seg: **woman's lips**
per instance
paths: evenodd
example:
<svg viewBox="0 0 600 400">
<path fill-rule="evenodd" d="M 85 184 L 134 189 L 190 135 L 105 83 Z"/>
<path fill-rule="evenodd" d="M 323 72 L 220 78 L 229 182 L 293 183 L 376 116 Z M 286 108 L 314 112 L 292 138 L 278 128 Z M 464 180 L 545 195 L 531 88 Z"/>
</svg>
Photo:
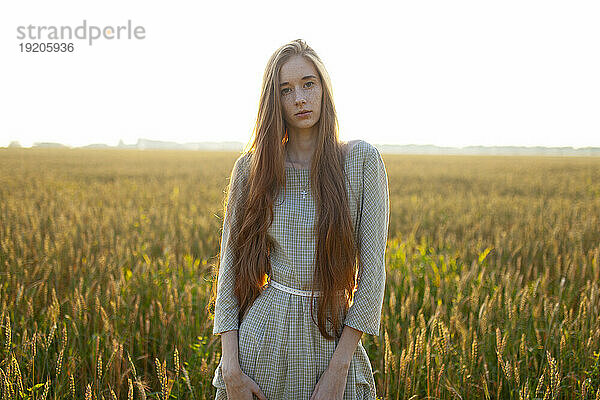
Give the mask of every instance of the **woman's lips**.
<svg viewBox="0 0 600 400">
<path fill-rule="evenodd" d="M 295 114 L 295 115 L 299 117 L 304 117 L 308 116 L 313 112 L 311 111 L 306 111 L 301 113 Z"/>
</svg>

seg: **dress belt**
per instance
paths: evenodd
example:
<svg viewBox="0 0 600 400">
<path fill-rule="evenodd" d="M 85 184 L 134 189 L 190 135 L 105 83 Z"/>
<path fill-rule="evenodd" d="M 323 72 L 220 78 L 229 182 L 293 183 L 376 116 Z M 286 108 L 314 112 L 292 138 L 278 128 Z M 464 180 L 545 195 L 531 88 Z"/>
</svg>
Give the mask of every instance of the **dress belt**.
<svg viewBox="0 0 600 400">
<path fill-rule="evenodd" d="M 273 286 L 273 287 L 282 291 L 297 295 L 308 297 L 312 296 L 311 295 L 311 291 L 295 289 L 282 284 L 277 282 L 273 280 L 269 277 L 267 280 L 267 284 L 264 286 Z M 314 291 L 314 296 L 321 296 L 321 291 Z"/>
</svg>

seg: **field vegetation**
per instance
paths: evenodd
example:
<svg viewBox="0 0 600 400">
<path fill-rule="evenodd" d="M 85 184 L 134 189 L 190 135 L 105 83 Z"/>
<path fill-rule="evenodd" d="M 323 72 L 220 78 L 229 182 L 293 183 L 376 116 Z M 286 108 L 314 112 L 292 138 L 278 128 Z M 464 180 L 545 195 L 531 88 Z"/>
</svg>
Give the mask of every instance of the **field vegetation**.
<svg viewBox="0 0 600 400">
<path fill-rule="evenodd" d="M 0 385 L 1 399 L 168 399 L 213 399 L 211 381 L 221 353 L 219 336 L 212 336 L 212 317 L 206 308 L 210 297 L 212 273 L 219 247 L 224 192 L 236 154 L 221 152 L 56 149 L 4 149 L 0 151 Z M 372 361 L 378 396 L 389 399 L 600 399 L 600 157 L 428 156 L 384 154 L 389 182 L 391 210 L 387 259 L 387 275 L 381 336 L 363 335 L 362 341 Z"/>
</svg>

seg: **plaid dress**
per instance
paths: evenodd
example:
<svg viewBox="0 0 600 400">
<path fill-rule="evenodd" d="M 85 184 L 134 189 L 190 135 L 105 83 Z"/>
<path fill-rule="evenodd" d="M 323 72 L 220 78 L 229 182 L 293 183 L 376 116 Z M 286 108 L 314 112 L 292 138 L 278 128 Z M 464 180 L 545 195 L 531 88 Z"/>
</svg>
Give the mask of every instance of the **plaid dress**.
<svg viewBox="0 0 600 400">
<path fill-rule="evenodd" d="M 239 358 L 241 370 L 255 381 L 269 400 L 289 399 L 309 400 L 320 377 L 326 370 L 339 340 L 329 341 L 322 337 L 310 314 L 310 297 L 293 294 L 268 284 L 238 324 L 238 304 L 233 292 L 232 253 L 230 247 L 230 226 L 235 214 L 235 200 L 248 177 L 250 157 L 247 152 L 236 160 L 231 176 L 230 188 L 221 241 L 221 259 L 218 280 L 213 335 L 234 329 L 238 330 Z M 385 268 L 385 254 L 389 217 L 388 179 L 384 163 L 378 149 L 365 140 L 350 142 L 345 162 L 346 183 L 350 212 L 356 238 L 361 247 L 357 289 L 354 294 L 354 299 L 345 317 L 341 315 L 344 324 L 369 334 L 379 336 L 386 275 Z M 314 200 L 309 187 L 310 169 L 299 169 L 285 163 L 286 190 L 281 190 L 274 203 L 274 220 L 268 231 L 278 244 L 271 250 L 271 280 L 291 288 L 311 292 L 316 239 L 312 229 L 316 220 Z M 343 400 L 376 399 L 375 385 L 370 361 L 361 341 L 359 341 L 349 368 Z M 212 383 L 217 389 L 215 400 L 227 399 L 221 368 L 222 359 L 215 371 Z M 313 314 L 316 322 L 318 297 L 313 298 Z M 332 325 L 328 320 L 326 326 L 329 333 L 333 333 Z M 307 188 L 309 192 L 304 196 L 300 193 Z"/>
</svg>

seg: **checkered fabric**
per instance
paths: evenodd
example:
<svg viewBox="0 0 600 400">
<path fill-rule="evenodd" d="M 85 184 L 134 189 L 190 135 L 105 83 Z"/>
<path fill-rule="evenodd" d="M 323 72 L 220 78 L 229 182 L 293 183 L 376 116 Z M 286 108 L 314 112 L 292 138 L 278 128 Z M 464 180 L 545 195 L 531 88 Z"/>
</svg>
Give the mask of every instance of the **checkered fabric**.
<svg viewBox="0 0 600 400">
<path fill-rule="evenodd" d="M 287 399 L 308 400 L 321 376 L 327 368 L 338 342 L 325 340 L 310 317 L 310 298 L 286 292 L 270 285 L 258 297 L 239 324 L 238 317 L 238 304 L 233 292 L 232 252 L 229 247 L 231 221 L 235 220 L 235 201 L 248 177 L 250 156 L 247 152 L 236 160 L 231 176 L 231 186 L 223 226 L 213 334 L 238 329 L 239 356 L 242 371 L 255 381 L 269 400 Z M 386 276 L 385 257 L 389 218 L 389 203 L 388 180 L 384 163 L 378 149 L 364 140 L 351 141 L 345 162 L 346 185 L 354 231 L 361 248 L 358 271 L 358 284 L 353 303 L 345 316 L 341 315 L 344 324 L 369 334 L 379 336 L 381 316 Z M 301 290 L 311 290 L 316 239 L 312 229 L 316 221 L 314 198 L 310 192 L 304 199 L 301 190 L 309 185 L 310 169 L 298 169 L 286 164 L 286 188 L 281 190 L 274 204 L 274 219 L 269 231 L 277 244 L 271 251 L 271 279 L 288 287 Z M 360 340 L 351 360 L 343 400 L 376 399 L 375 385 L 370 360 Z M 220 361 L 212 381 L 217 390 L 215 399 L 227 399 Z M 312 301 L 315 321 L 317 317 L 318 297 Z M 332 333 L 332 324 L 327 320 L 326 328 Z"/>
</svg>

